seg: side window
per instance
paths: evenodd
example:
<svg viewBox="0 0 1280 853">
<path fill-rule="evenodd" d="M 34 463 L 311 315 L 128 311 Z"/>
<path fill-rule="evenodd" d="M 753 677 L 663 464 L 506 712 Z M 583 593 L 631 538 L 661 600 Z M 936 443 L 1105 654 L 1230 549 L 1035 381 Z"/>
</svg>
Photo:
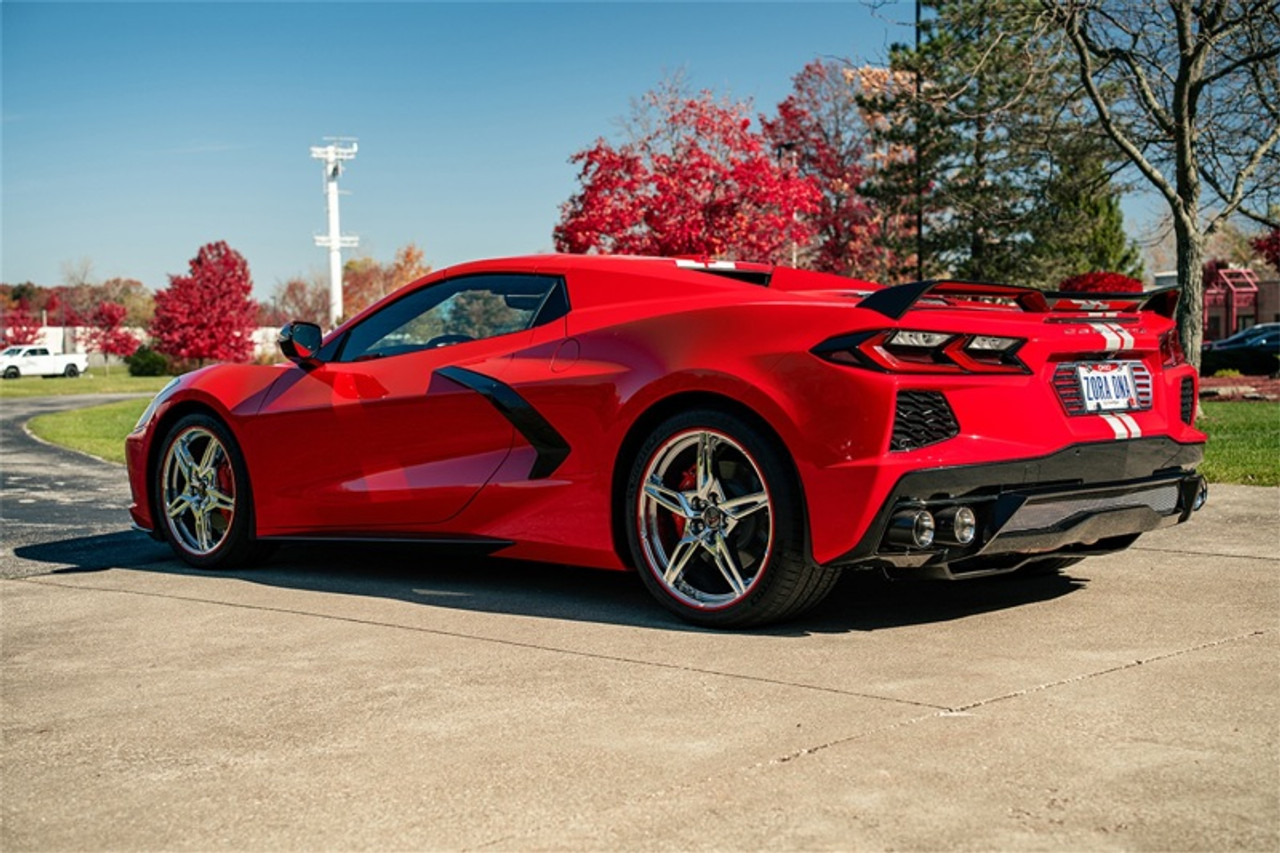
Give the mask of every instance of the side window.
<svg viewBox="0 0 1280 853">
<path fill-rule="evenodd" d="M 45 348 L 38 348 L 30 352 L 30 355 L 35 356 L 47 356 L 49 351 Z"/>
<path fill-rule="evenodd" d="M 421 288 L 391 303 L 356 326 L 347 334 L 337 357 L 338 361 L 347 362 L 387 357 L 523 331 L 554 318 L 542 309 L 554 293 L 562 293 L 564 288 L 559 278 L 524 274 L 482 274 L 446 280 L 425 288 Z"/>
</svg>

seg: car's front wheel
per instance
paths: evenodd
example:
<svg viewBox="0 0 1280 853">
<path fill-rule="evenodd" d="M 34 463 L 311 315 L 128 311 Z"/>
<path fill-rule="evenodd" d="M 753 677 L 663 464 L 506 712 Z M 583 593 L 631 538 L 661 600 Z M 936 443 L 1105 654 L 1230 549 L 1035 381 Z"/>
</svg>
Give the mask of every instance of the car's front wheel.
<svg viewBox="0 0 1280 853">
<path fill-rule="evenodd" d="M 190 414 L 177 421 L 164 437 L 161 447 L 155 482 L 156 507 L 163 533 L 177 554 L 190 564 L 199 568 L 229 568 L 247 562 L 259 554 L 253 536 L 252 502 L 246 466 L 233 436 L 221 422 L 205 414 Z"/>
<path fill-rule="evenodd" d="M 631 468 L 625 503 L 629 513 L 628 538 L 633 559 L 648 589 L 664 606 L 691 622 L 717 627 L 758 625 L 791 617 L 817 604 L 833 587 L 839 571 L 813 565 L 805 553 L 803 501 L 794 473 L 774 439 L 752 424 L 728 412 L 710 409 L 681 413 L 658 425 L 641 447 Z"/>
<path fill-rule="evenodd" d="M 3 376 L 4 379 L 17 379 L 20 375 L 19 369 L 15 366 L 11 366 L 4 369 Z"/>
</svg>

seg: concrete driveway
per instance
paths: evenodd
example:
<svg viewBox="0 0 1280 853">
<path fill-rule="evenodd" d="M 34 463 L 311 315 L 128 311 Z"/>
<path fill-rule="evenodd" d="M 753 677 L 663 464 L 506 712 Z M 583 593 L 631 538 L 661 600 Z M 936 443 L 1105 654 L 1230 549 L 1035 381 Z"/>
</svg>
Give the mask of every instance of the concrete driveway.
<svg viewBox="0 0 1280 853">
<path fill-rule="evenodd" d="M 1280 848 L 1280 489 L 1218 487 L 1193 523 L 1148 536 L 1126 554 L 1088 560 L 1053 578 L 995 578 L 961 584 L 897 583 L 851 574 L 816 614 L 773 630 L 722 634 L 687 628 L 651 603 L 634 577 L 559 567 L 442 557 L 421 549 L 287 547 L 262 569 L 224 574 L 191 572 L 127 525 L 124 469 L 35 443 L 16 426 L 38 409 L 85 403 L 4 401 L 0 429 L 3 764 L 1 846 L 5 851 L 72 849 L 1231 849 Z"/>
</svg>

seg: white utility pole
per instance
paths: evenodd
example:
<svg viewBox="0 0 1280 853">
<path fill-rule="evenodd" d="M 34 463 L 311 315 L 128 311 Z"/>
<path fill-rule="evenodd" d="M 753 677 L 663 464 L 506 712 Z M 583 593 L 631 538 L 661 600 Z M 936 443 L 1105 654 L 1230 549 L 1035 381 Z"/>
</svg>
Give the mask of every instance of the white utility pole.
<svg viewBox="0 0 1280 853">
<path fill-rule="evenodd" d="M 315 235 L 315 245 L 329 249 L 330 280 L 330 321 L 332 326 L 336 326 L 343 313 L 341 249 L 358 247 L 358 237 L 341 235 L 339 215 L 339 203 L 338 178 L 342 171 L 341 161 L 354 159 L 359 145 L 353 140 L 347 148 L 339 144 L 344 138 L 325 138 L 331 142 L 325 146 L 312 146 L 310 150 L 312 159 L 321 159 L 324 163 L 324 169 L 328 223 L 328 235 Z"/>
</svg>

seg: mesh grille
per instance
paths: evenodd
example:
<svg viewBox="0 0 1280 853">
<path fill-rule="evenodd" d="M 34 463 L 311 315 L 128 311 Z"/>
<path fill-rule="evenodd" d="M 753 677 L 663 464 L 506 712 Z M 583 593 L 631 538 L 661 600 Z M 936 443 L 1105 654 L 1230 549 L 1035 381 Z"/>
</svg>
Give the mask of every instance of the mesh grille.
<svg viewBox="0 0 1280 853">
<path fill-rule="evenodd" d="M 1191 377 L 1184 377 L 1181 382 L 1181 418 L 1183 422 L 1189 425 L 1193 422 L 1195 407 L 1195 401 L 1194 382 Z"/>
<path fill-rule="evenodd" d="M 1029 502 L 1019 509 L 1000 532 L 1005 533 L 1021 532 L 1048 528 L 1082 513 L 1094 513 L 1111 510 L 1135 507 L 1147 507 L 1161 515 L 1167 515 L 1177 509 L 1179 496 L 1178 486 L 1174 484 L 1164 484 L 1144 490 L 1122 494 L 1100 494 L 1077 496 L 1064 499 L 1052 499 L 1039 502 Z"/>
<path fill-rule="evenodd" d="M 897 394 L 894 422 L 890 448 L 894 451 L 908 451 L 950 439 L 959 434 L 959 428 L 954 415 L 943 394 L 935 391 L 904 391 Z"/>
<path fill-rule="evenodd" d="M 1064 406 L 1070 415 L 1082 415 L 1087 414 L 1077 373 L 1078 362 L 1066 362 L 1058 365 L 1054 373 L 1053 383 Z M 1145 410 L 1152 407 L 1152 378 L 1149 370 L 1140 362 L 1130 363 L 1137 399 L 1137 406 L 1135 410 Z"/>
</svg>

